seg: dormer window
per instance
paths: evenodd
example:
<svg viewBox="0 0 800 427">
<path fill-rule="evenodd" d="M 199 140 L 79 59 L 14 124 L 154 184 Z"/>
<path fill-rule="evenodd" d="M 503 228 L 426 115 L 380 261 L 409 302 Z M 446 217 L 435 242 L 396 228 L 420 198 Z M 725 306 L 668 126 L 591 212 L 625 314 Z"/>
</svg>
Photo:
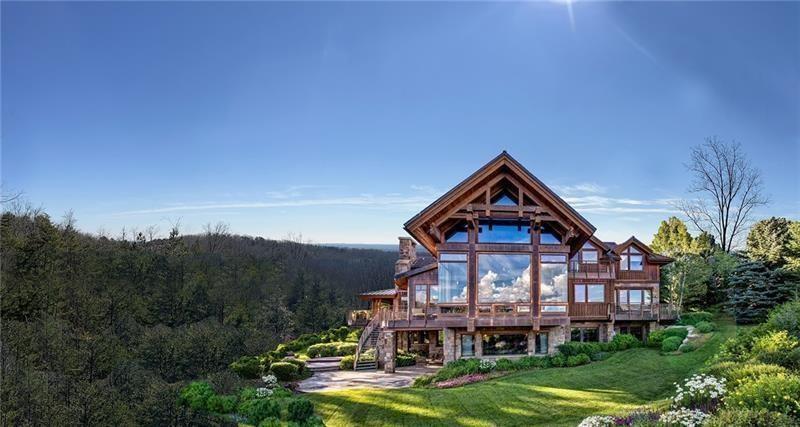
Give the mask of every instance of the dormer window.
<svg viewBox="0 0 800 427">
<path fill-rule="evenodd" d="M 577 262 L 583 264 L 598 264 L 599 251 L 592 245 L 587 242 L 583 246 L 582 248 L 572 259 L 573 262 Z"/>
<path fill-rule="evenodd" d="M 641 252 L 635 246 L 631 245 L 623 251 L 620 255 L 620 270 L 627 271 L 643 271 L 643 256 Z"/>
<path fill-rule="evenodd" d="M 540 244 L 561 244 L 561 238 L 559 234 L 554 231 L 552 227 L 544 225 L 541 230 L 540 237 Z"/>
</svg>

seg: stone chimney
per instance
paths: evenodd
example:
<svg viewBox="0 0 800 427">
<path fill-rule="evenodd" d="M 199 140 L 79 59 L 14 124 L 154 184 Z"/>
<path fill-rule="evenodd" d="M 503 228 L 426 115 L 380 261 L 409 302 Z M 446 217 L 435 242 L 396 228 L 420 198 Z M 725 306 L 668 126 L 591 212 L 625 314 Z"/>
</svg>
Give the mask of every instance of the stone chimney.
<svg viewBox="0 0 800 427">
<path fill-rule="evenodd" d="M 410 237 L 399 237 L 399 258 L 396 262 L 395 267 L 395 275 L 410 270 L 412 264 L 416 258 L 416 244 Z"/>
</svg>

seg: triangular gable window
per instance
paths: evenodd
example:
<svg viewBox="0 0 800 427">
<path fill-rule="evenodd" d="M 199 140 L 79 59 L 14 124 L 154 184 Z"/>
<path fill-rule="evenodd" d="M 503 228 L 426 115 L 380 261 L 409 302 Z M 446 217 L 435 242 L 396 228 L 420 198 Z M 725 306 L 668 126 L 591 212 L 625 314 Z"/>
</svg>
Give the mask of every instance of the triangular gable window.
<svg viewBox="0 0 800 427">
<path fill-rule="evenodd" d="M 491 199 L 491 205 L 510 206 L 517 206 L 516 198 L 511 195 L 507 190 L 503 190 L 496 195 Z"/>
</svg>

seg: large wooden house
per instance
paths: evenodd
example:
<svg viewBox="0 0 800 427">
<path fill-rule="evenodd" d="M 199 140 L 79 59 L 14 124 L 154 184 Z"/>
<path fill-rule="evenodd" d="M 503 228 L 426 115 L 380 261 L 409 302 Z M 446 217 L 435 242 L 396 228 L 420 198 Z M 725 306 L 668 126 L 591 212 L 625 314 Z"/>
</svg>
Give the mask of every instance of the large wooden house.
<svg viewBox="0 0 800 427">
<path fill-rule="evenodd" d="M 616 333 L 631 333 L 642 338 L 661 321 L 673 317 L 668 309 L 659 303 L 660 267 L 672 260 L 657 254 L 634 236 L 622 243 L 604 242 L 594 236 L 595 227 L 512 157 L 504 151 L 404 224 L 404 228 L 413 238 L 401 237 L 394 288 L 361 294 L 361 298 L 370 301 L 370 310 L 351 312 L 349 324 L 365 326 L 357 357 L 373 346 L 385 371 L 394 371 L 397 350 L 415 351 L 445 362 L 466 357 L 508 357 L 551 353 L 564 341 L 607 341 Z M 418 256 L 417 241 L 428 253 Z"/>
</svg>

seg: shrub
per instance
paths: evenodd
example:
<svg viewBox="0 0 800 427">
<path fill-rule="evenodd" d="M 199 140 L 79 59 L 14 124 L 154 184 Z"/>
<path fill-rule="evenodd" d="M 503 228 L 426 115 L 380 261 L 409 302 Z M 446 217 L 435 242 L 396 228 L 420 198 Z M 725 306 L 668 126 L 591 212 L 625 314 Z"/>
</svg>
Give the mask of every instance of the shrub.
<svg viewBox="0 0 800 427">
<path fill-rule="evenodd" d="M 281 427 L 282 425 L 280 419 L 274 417 L 270 417 L 261 421 L 258 425 L 258 427 Z"/>
<path fill-rule="evenodd" d="M 662 342 L 661 349 L 662 352 L 673 352 L 679 349 L 679 348 L 683 340 L 679 337 L 674 336 L 668 337 Z"/>
<path fill-rule="evenodd" d="M 557 353 L 549 358 L 550 361 L 550 365 L 554 367 L 562 367 L 566 366 L 566 357 L 562 355 Z"/>
<path fill-rule="evenodd" d="M 729 339 L 722 344 L 715 358 L 717 362 L 726 361 L 743 361 L 748 360 L 751 356 L 752 348 L 755 341 L 769 332 L 767 328 L 762 325 L 738 331 L 736 336 Z"/>
<path fill-rule="evenodd" d="M 648 346 L 656 348 L 659 348 L 665 339 L 672 337 L 679 337 L 682 342 L 688 335 L 688 329 L 684 327 L 672 327 L 670 328 L 662 329 L 651 332 L 648 336 Z"/>
<path fill-rule="evenodd" d="M 713 318 L 713 314 L 708 312 L 701 311 L 697 312 L 690 312 L 682 314 L 679 323 L 685 325 L 691 325 L 696 326 L 700 322 L 710 322 Z"/>
<path fill-rule="evenodd" d="M 591 355 L 590 357 L 592 361 L 601 361 L 607 359 L 611 354 L 608 352 L 601 351 Z"/>
<path fill-rule="evenodd" d="M 768 319 L 766 323 L 769 328 L 776 330 L 785 330 L 791 335 L 799 339 L 800 339 L 800 301 L 794 301 L 785 303 L 777 307 L 770 312 Z"/>
<path fill-rule="evenodd" d="M 471 374 L 440 382 L 436 383 L 436 388 L 451 388 L 458 387 L 474 383 L 483 381 L 489 378 L 489 374 L 478 373 L 480 374 Z"/>
<path fill-rule="evenodd" d="M 581 354 L 572 356 L 568 356 L 566 364 L 571 367 L 588 364 L 591 360 L 587 354 Z"/>
<path fill-rule="evenodd" d="M 563 344 L 558 346 L 558 351 L 567 356 L 572 356 L 580 354 L 585 354 L 588 356 L 590 356 L 601 351 L 601 346 L 599 343 L 585 342 L 578 342 L 574 341 Z"/>
<path fill-rule="evenodd" d="M 358 344 L 350 342 L 342 342 L 337 344 L 336 351 L 336 356 L 354 355 L 357 349 Z"/>
<path fill-rule="evenodd" d="M 240 403 L 238 407 L 238 413 L 246 417 L 251 424 L 259 424 L 259 422 L 270 417 L 279 418 L 280 414 L 280 406 L 275 402 L 268 399 L 251 399 Z"/>
<path fill-rule="evenodd" d="M 628 334 L 618 334 L 614 336 L 611 342 L 613 343 L 617 351 L 625 350 L 631 348 L 640 347 L 641 343 L 637 338 L 632 335 Z"/>
<path fill-rule="evenodd" d="M 341 342 L 331 342 L 329 343 L 320 343 L 309 346 L 306 353 L 311 358 L 323 357 L 342 356 L 354 354 L 357 348 L 357 343 Z"/>
<path fill-rule="evenodd" d="M 242 378 L 249 379 L 254 379 L 259 377 L 262 372 L 262 363 L 258 356 L 243 356 L 229 365 L 229 368 Z"/>
<path fill-rule="evenodd" d="M 612 427 L 617 425 L 614 417 L 608 416 L 589 416 L 582 421 L 577 427 Z"/>
<path fill-rule="evenodd" d="M 294 399 L 289 402 L 287 409 L 288 415 L 288 420 L 296 422 L 303 422 L 313 416 L 314 412 L 312 403 L 306 399 L 301 398 L 297 399 Z"/>
<path fill-rule="evenodd" d="M 519 369 L 527 369 L 532 368 L 543 367 L 544 363 L 547 359 L 545 357 L 529 356 L 525 356 L 519 359 L 518 359 L 516 364 Z"/>
<path fill-rule="evenodd" d="M 485 359 L 481 359 L 479 363 L 479 371 L 482 373 L 487 373 L 493 371 L 497 367 L 497 363 L 493 360 Z"/>
<path fill-rule="evenodd" d="M 298 367 L 298 373 L 300 376 L 304 376 L 310 372 L 305 361 L 293 358 L 285 358 L 280 361 L 283 362 L 290 363 Z"/>
<path fill-rule="evenodd" d="M 757 363 L 745 363 L 733 367 L 723 376 L 735 387 L 737 387 L 743 383 L 753 381 L 761 377 L 765 376 L 781 374 L 787 374 L 788 372 L 786 368 L 777 365 Z"/>
<path fill-rule="evenodd" d="M 477 373 L 481 372 L 480 367 L 480 360 L 476 359 L 460 359 L 448 363 L 435 374 L 433 379 L 437 382 L 465 375 Z"/>
<path fill-rule="evenodd" d="M 291 363 L 285 362 L 275 362 L 270 367 L 270 371 L 276 376 L 279 381 L 291 381 L 297 378 L 299 371 L 297 366 Z"/>
<path fill-rule="evenodd" d="M 412 366 L 416 364 L 416 355 L 399 351 L 396 357 L 396 367 Z"/>
<path fill-rule="evenodd" d="M 509 371 L 517 369 L 516 363 L 513 361 L 509 359 L 501 358 L 496 361 L 496 367 L 495 369 L 499 371 Z"/>
<path fill-rule="evenodd" d="M 696 345 L 690 342 L 688 342 L 680 345 L 678 349 L 681 353 L 688 353 L 693 351 L 697 349 Z"/>
<path fill-rule="evenodd" d="M 215 393 L 211 386 L 207 382 L 201 381 L 196 381 L 191 383 L 182 389 L 179 396 L 181 402 L 187 405 L 192 409 L 197 410 L 206 410 L 208 401 Z"/>
<path fill-rule="evenodd" d="M 702 408 L 707 410 L 715 408 L 720 400 L 726 393 L 726 380 L 707 375 L 695 374 L 684 382 L 682 385 L 676 385 L 676 394 L 673 398 L 673 406 L 680 408 L 691 408 L 693 409 Z"/>
<path fill-rule="evenodd" d="M 702 322 L 698 322 L 695 326 L 696 330 L 701 333 L 707 333 L 711 332 L 715 329 L 715 325 L 713 323 L 705 321 L 700 321 Z"/>
<path fill-rule="evenodd" d="M 435 377 L 435 375 L 431 374 L 427 375 L 423 375 L 418 377 L 414 379 L 413 386 L 416 387 L 424 387 L 429 385 L 434 381 Z"/>
<path fill-rule="evenodd" d="M 800 345 L 797 338 L 789 335 L 786 330 L 772 332 L 758 338 L 753 342 L 752 353 L 755 358 L 760 361 L 766 363 L 776 364 L 787 367 L 792 364 L 790 356 L 791 352 Z"/>
<path fill-rule="evenodd" d="M 739 408 L 755 410 L 763 410 L 782 413 L 796 418 L 800 416 L 800 377 L 795 375 L 775 374 L 760 377 L 749 381 L 745 381 L 731 393 L 726 401 L 727 405 L 733 408 Z"/>
<path fill-rule="evenodd" d="M 787 415 L 775 412 L 771 412 L 764 410 L 744 410 L 726 409 L 720 411 L 707 421 L 704 427 L 793 427 L 797 425 L 797 421 Z"/>
<path fill-rule="evenodd" d="M 208 399 L 207 404 L 207 408 L 209 411 L 224 414 L 232 413 L 236 409 L 237 403 L 237 396 L 219 395 L 213 395 Z"/>
<path fill-rule="evenodd" d="M 349 356 L 344 356 L 339 363 L 339 369 L 342 370 L 353 370 L 354 365 L 355 361 L 355 356 L 353 355 L 347 355 Z"/>
</svg>

